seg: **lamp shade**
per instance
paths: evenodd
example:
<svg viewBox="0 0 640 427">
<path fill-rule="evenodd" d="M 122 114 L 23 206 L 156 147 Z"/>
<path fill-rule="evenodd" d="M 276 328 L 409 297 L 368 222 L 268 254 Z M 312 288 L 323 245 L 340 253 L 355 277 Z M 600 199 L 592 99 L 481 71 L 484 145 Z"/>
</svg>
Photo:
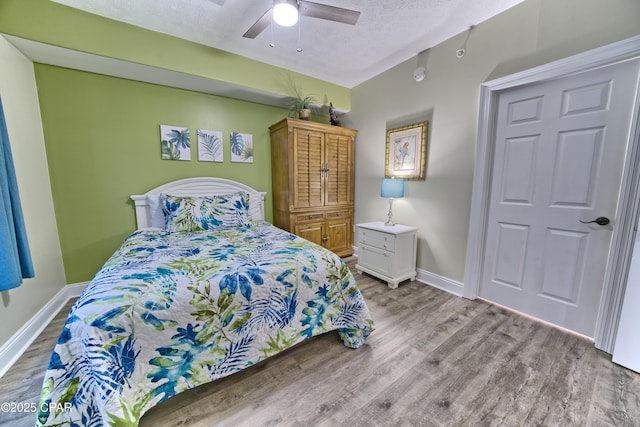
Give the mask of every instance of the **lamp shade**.
<svg viewBox="0 0 640 427">
<path fill-rule="evenodd" d="M 276 23 L 281 26 L 286 27 L 290 27 L 296 24 L 298 20 L 298 11 L 296 2 L 291 0 L 279 0 L 274 4 L 273 9 L 273 18 Z"/>
<path fill-rule="evenodd" d="M 404 197 L 404 179 L 398 178 L 383 178 L 381 188 L 381 197 L 388 198 L 399 198 Z"/>
</svg>

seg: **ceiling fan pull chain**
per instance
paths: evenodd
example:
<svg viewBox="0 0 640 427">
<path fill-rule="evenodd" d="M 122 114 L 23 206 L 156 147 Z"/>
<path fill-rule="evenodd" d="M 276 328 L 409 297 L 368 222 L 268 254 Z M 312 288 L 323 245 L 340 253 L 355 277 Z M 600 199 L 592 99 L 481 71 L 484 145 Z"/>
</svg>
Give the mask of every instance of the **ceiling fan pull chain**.
<svg viewBox="0 0 640 427">
<path fill-rule="evenodd" d="M 296 51 L 300 53 L 301 52 L 303 51 L 300 41 L 301 41 L 301 30 L 300 19 L 298 22 L 298 39 Z"/>
<path fill-rule="evenodd" d="M 271 20 L 270 28 L 271 30 L 271 41 L 269 44 L 270 47 L 273 48 L 276 46 L 274 42 L 274 35 L 273 20 Z"/>
</svg>

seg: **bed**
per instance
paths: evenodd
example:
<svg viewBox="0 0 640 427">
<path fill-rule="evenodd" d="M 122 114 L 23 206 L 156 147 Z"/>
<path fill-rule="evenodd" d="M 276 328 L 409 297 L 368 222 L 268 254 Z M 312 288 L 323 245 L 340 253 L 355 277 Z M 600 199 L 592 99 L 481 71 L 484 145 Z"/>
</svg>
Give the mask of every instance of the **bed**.
<svg viewBox="0 0 640 427">
<path fill-rule="evenodd" d="M 141 195 L 131 196 L 136 207 L 137 228 L 103 266 L 72 308 L 50 359 L 39 403 L 36 425 L 105 426 L 136 426 L 145 412 L 158 403 L 186 390 L 242 370 L 319 334 L 336 330 L 346 347 L 359 348 L 373 330 L 373 323 L 366 304 L 348 267 L 332 252 L 264 222 L 264 194 L 238 182 L 215 178 L 191 178 L 166 184 Z"/>
</svg>

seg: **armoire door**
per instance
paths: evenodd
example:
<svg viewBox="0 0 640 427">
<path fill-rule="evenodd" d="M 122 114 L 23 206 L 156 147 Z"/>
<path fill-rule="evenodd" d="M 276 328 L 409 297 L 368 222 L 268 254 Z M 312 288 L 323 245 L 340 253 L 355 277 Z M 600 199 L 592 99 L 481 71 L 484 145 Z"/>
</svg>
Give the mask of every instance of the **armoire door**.
<svg viewBox="0 0 640 427">
<path fill-rule="evenodd" d="M 326 164 L 325 183 L 325 206 L 345 205 L 353 203 L 353 184 L 352 179 L 353 175 L 354 155 L 354 146 L 352 137 L 328 133 L 325 136 L 325 160 Z"/>
<path fill-rule="evenodd" d="M 484 258 L 479 296 L 593 338 L 615 220 L 621 180 L 638 77 L 639 60 L 604 67 L 559 79 L 507 90 L 499 95 L 495 127 L 495 149 Z"/>
<path fill-rule="evenodd" d="M 324 238 L 325 234 L 324 229 L 324 222 L 317 222 L 313 223 L 295 223 L 293 233 L 300 237 L 322 246 L 324 245 Z"/>
<path fill-rule="evenodd" d="M 326 248 L 341 256 L 347 256 L 353 254 L 352 241 L 353 228 L 352 225 L 352 213 L 349 209 L 344 211 L 328 211 L 326 214 L 326 239 L 324 245 Z"/>
<path fill-rule="evenodd" d="M 319 207 L 323 207 L 325 203 L 325 189 L 323 176 L 324 150 L 324 134 L 320 132 L 306 130 L 295 128 L 293 138 L 293 194 L 293 209 L 299 209 Z"/>
</svg>

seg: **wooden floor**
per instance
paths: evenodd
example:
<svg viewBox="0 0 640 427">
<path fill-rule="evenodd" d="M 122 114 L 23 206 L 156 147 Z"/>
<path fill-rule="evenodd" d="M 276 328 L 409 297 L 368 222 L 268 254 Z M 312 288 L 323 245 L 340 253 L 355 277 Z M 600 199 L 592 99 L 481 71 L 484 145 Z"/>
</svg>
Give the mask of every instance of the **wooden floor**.
<svg viewBox="0 0 640 427">
<path fill-rule="evenodd" d="M 343 346 L 336 332 L 317 337 L 244 371 L 178 395 L 148 411 L 140 426 L 450 426 L 640 426 L 640 375 L 612 363 L 608 355 L 598 350 L 587 340 L 480 301 L 471 301 L 453 296 L 418 282 L 404 282 L 395 291 L 371 276 L 354 273 L 376 323 L 376 328 L 363 348 L 355 350 Z M 0 402 L 36 402 L 48 360 L 69 308 L 65 309 L 0 381 Z M 34 426 L 35 413 L 0 413 L 0 424 L 10 426 Z"/>
</svg>

